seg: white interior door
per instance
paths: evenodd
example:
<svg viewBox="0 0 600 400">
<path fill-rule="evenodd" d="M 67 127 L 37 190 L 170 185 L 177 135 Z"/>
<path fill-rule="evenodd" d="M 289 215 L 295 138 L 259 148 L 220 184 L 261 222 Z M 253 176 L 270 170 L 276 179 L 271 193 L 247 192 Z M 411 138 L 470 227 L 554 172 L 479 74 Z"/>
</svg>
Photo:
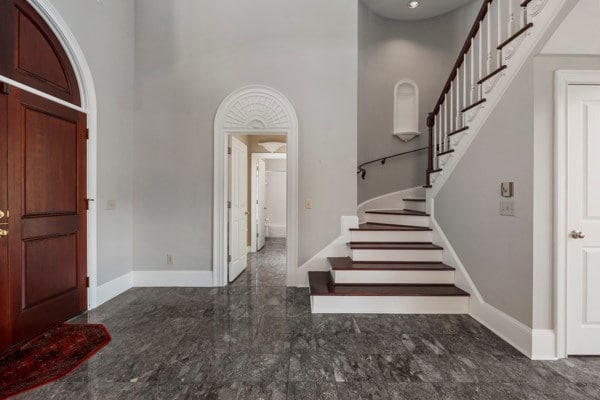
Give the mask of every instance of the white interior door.
<svg viewBox="0 0 600 400">
<path fill-rule="evenodd" d="M 567 226 L 570 232 L 564 232 L 567 237 L 567 353 L 571 355 L 600 355 L 600 85 L 570 85 L 568 90 L 567 181 Z"/>
<path fill-rule="evenodd" d="M 263 159 L 259 159 L 257 165 L 257 210 L 256 214 L 257 236 L 257 251 L 261 250 L 264 247 L 266 238 L 266 225 L 265 220 L 266 216 L 265 212 L 266 208 L 265 197 L 266 199 L 266 164 Z"/>
<path fill-rule="evenodd" d="M 248 157 L 247 146 L 237 138 L 231 136 L 230 173 L 230 190 L 229 197 L 230 201 L 229 216 L 229 282 L 233 281 L 242 273 L 247 266 L 247 224 L 248 206 L 247 202 L 248 193 L 247 189 L 248 173 Z"/>
</svg>

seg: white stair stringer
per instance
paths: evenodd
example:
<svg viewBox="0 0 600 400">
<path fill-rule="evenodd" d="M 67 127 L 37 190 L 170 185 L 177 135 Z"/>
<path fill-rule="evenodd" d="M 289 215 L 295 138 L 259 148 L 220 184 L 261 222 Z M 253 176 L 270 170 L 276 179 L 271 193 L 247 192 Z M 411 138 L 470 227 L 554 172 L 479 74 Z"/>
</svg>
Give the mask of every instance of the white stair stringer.
<svg viewBox="0 0 600 400">
<path fill-rule="evenodd" d="M 486 101 L 480 105 L 464 113 L 464 123 L 469 126 L 468 134 L 463 135 L 451 156 L 445 155 L 440 157 L 440 168 L 444 169 L 444 173 L 437 176 L 435 181 L 427 192 L 428 199 L 434 198 L 441 189 L 484 125 L 522 68 L 531 56 L 535 55 L 554 29 L 577 3 L 579 0 L 534 0 L 528 6 L 528 14 L 533 26 L 524 34 L 505 47 L 503 53 L 504 63 L 508 67 L 500 74 L 484 83 L 483 91 Z"/>
</svg>

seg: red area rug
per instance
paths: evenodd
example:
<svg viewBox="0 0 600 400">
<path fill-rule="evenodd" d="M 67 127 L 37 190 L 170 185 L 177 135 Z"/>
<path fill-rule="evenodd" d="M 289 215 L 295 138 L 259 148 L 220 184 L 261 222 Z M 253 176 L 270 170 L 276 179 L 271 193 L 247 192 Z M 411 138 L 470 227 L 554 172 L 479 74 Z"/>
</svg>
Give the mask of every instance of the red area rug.
<svg viewBox="0 0 600 400">
<path fill-rule="evenodd" d="M 111 336 L 103 325 L 61 324 L 33 339 L 0 355 L 0 399 L 5 399 L 18 393 L 26 391 L 61 378 L 71 372 L 111 341 Z"/>
</svg>

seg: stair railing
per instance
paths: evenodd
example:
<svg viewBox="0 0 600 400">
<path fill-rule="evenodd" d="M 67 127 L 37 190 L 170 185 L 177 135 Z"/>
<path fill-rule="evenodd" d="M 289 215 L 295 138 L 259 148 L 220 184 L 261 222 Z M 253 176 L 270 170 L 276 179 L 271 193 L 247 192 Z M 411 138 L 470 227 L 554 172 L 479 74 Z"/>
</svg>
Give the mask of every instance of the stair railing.
<svg viewBox="0 0 600 400">
<path fill-rule="evenodd" d="M 426 178 L 426 187 L 432 187 L 431 174 L 441 171 L 444 164 L 442 157 L 454 151 L 454 145 L 452 137 L 468 129 L 469 115 L 486 101 L 484 94 L 484 84 L 493 87 L 493 83 L 507 67 L 504 63 L 504 58 L 513 50 L 510 45 L 533 25 L 528 20 L 528 8 L 532 0 L 484 0 L 475 22 L 471 30 L 438 100 L 432 112 L 428 114 L 427 123 L 429 132 L 428 163 Z"/>
</svg>

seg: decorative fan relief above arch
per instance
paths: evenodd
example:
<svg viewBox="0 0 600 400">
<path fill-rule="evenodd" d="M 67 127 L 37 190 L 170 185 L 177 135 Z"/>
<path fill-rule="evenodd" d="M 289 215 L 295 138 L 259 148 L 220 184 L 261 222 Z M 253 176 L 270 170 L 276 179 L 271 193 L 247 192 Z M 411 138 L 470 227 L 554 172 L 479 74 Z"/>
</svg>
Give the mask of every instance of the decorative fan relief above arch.
<svg viewBox="0 0 600 400">
<path fill-rule="evenodd" d="M 278 99 L 266 93 L 249 93 L 239 98 L 227 109 L 225 116 L 225 128 L 230 129 L 255 130 L 287 130 L 290 126 L 290 120 L 285 108 Z"/>
</svg>

